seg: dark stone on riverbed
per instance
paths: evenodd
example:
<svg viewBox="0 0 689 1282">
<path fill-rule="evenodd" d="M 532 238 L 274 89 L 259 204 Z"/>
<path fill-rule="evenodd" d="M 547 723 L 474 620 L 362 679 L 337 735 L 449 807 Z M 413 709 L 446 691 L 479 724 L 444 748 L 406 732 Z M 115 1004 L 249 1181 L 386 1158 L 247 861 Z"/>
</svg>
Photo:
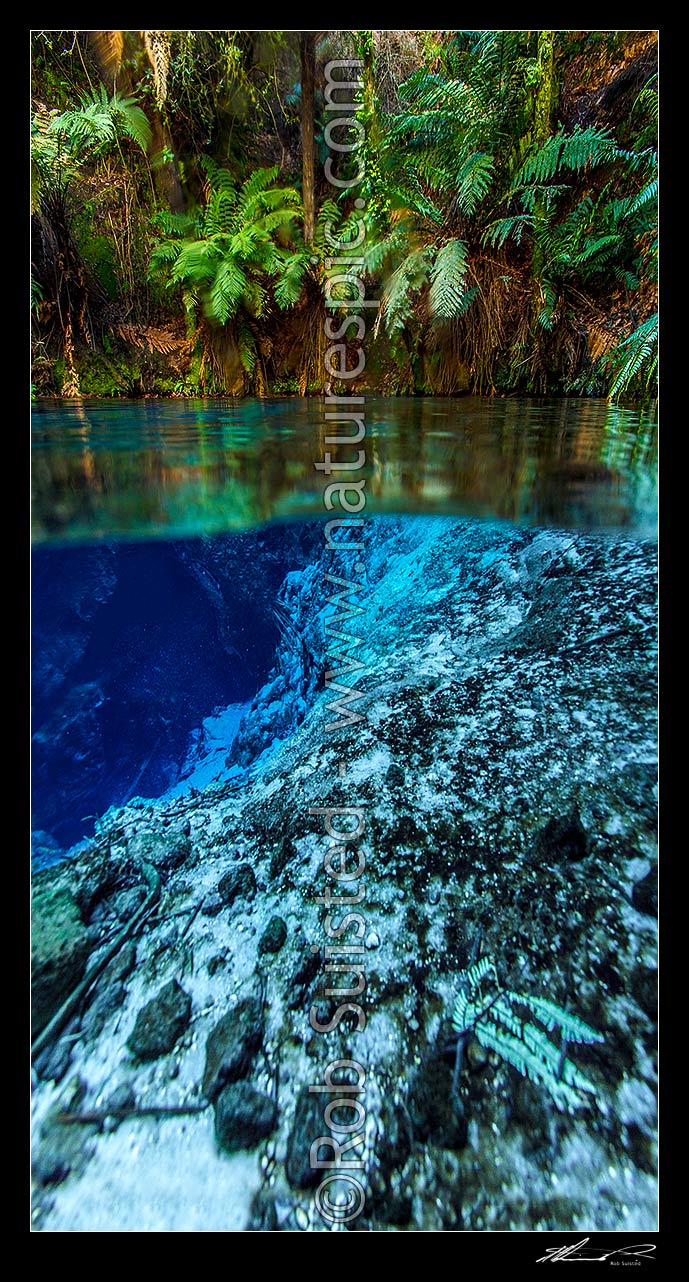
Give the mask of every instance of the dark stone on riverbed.
<svg viewBox="0 0 689 1282">
<path fill-rule="evenodd" d="M 249 997 L 227 1012 L 215 1026 L 208 1037 L 206 1045 L 206 1060 L 202 1088 L 206 1098 L 214 1101 L 225 1086 L 247 1075 L 263 1039 L 263 1015 L 260 1002 L 255 997 Z"/>
<path fill-rule="evenodd" d="M 460 1149 L 466 1146 L 468 1130 L 466 1118 L 457 1111 L 452 1092 L 453 1068 L 437 1049 L 430 1049 L 412 1080 L 409 1098 L 409 1112 L 416 1136 L 422 1140 L 448 1149 Z"/>
<path fill-rule="evenodd" d="M 298 959 L 293 972 L 287 984 L 287 1004 L 289 1009 L 294 1010 L 304 1002 L 309 989 L 319 971 L 323 961 L 320 948 L 314 953 L 304 933 L 300 928 L 292 938 L 291 943 L 292 950 L 296 952 Z"/>
<path fill-rule="evenodd" d="M 259 954 L 271 953 L 274 954 L 280 951 L 284 944 L 287 938 L 287 928 L 283 919 L 278 916 L 273 916 L 269 922 L 259 941 L 258 948 Z"/>
<path fill-rule="evenodd" d="M 225 904 L 231 905 L 238 897 L 253 898 L 256 891 L 256 880 L 253 870 L 249 864 L 244 863 L 226 873 L 221 879 L 218 885 L 218 893 Z"/>
<path fill-rule="evenodd" d="M 552 818 L 537 835 L 535 845 L 537 854 L 541 854 L 551 862 L 570 861 L 579 861 L 588 855 L 590 847 L 590 839 L 581 821 L 577 807 L 573 806 L 569 813 L 563 816 Z"/>
<path fill-rule="evenodd" d="M 143 1061 L 155 1059 L 171 1051 L 190 1023 L 192 999 L 183 989 L 176 979 L 172 979 L 160 992 L 139 1011 L 134 1027 L 127 1044 L 137 1059 Z"/>
<path fill-rule="evenodd" d="M 632 973 L 631 990 L 634 998 L 644 1013 L 653 1021 L 657 1020 L 658 1010 L 658 970 L 638 965 Z"/>
<path fill-rule="evenodd" d="M 96 1037 L 102 1030 L 109 1015 L 123 1004 L 126 992 L 125 984 L 121 982 L 109 982 L 97 992 L 82 1019 L 81 1030 L 83 1037 L 87 1039 Z"/>
<path fill-rule="evenodd" d="M 146 830 L 133 834 L 128 843 L 128 852 L 139 861 L 151 864 L 159 870 L 165 872 L 172 871 L 188 860 L 192 852 L 192 846 L 189 837 L 179 830 L 162 829 Z"/>
<path fill-rule="evenodd" d="M 74 1039 L 67 1040 L 68 1034 L 66 1029 L 57 1042 L 46 1047 L 35 1059 L 33 1065 L 39 1078 L 45 1081 L 60 1082 L 70 1065 L 74 1044 Z M 69 1029 L 74 1029 L 76 1021 L 72 1021 Z"/>
<path fill-rule="evenodd" d="M 96 1124 L 65 1125 L 58 1120 L 58 1114 L 64 1110 L 78 1112 L 83 1103 L 86 1091 L 86 1083 L 76 1076 L 61 1094 L 60 1100 L 50 1109 L 41 1126 L 35 1146 L 32 1164 L 32 1171 L 35 1182 L 40 1186 L 55 1185 L 64 1181 L 70 1173 L 82 1170 L 93 1150 L 92 1138 L 97 1130 Z"/>
<path fill-rule="evenodd" d="M 657 917 L 658 911 L 657 880 L 656 868 L 652 868 L 644 877 L 635 883 L 632 890 L 631 901 L 633 906 L 637 911 L 653 917 Z"/>
<path fill-rule="evenodd" d="M 215 1132 L 219 1146 L 227 1152 L 251 1149 L 274 1130 L 277 1123 L 278 1110 L 274 1099 L 254 1089 L 248 1082 L 240 1081 L 224 1087 L 218 1095 L 215 1106 Z"/>
<path fill-rule="evenodd" d="M 292 1187 L 300 1189 L 310 1188 L 320 1183 L 323 1176 L 323 1172 L 311 1166 L 311 1146 L 319 1137 L 330 1133 L 324 1122 L 324 1108 L 328 1101 L 318 1094 L 309 1092 L 305 1087 L 298 1097 L 294 1119 L 288 1141 L 285 1168 L 287 1179 Z M 319 1157 L 323 1159 L 332 1158 L 331 1146 L 320 1146 Z"/>
<path fill-rule="evenodd" d="M 248 1221 L 246 1227 L 246 1231 L 279 1231 L 278 1217 L 274 1196 L 261 1188 L 253 1197 Z"/>
</svg>

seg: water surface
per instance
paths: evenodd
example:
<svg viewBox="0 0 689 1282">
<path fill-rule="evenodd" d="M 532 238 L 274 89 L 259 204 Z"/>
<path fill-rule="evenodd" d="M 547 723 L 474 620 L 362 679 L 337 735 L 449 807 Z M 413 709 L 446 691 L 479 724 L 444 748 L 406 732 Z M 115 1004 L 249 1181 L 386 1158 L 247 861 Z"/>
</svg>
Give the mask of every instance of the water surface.
<svg viewBox="0 0 689 1282">
<path fill-rule="evenodd" d="M 322 398 L 36 402 L 33 414 L 33 537 L 35 542 L 96 541 L 105 538 L 175 538 L 243 529 L 271 521 L 324 515 L 323 492 L 329 481 L 365 477 L 366 515 L 403 512 L 455 514 L 502 519 L 521 524 L 618 530 L 654 538 L 656 526 L 656 409 L 630 410 L 592 399 L 390 398 L 366 397 L 363 409 L 366 427 L 364 468 L 356 473 L 342 472 L 328 478 L 314 466 L 329 449 L 334 462 L 354 460 L 356 447 L 328 446 L 324 437 L 348 430 L 327 422 Z"/>
</svg>

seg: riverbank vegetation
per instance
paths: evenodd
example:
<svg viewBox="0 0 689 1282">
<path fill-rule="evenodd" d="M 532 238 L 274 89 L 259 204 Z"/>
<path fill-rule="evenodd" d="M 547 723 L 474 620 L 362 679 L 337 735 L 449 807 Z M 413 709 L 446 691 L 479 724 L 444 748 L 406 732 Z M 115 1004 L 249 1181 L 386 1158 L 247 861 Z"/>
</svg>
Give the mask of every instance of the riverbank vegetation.
<svg viewBox="0 0 689 1282">
<path fill-rule="evenodd" d="M 324 386 L 327 257 L 326 224 L 344 241 L 356 237 L 355 197 L 364 200 L 366 296 L 381 300 L 375 321 L 369 308 L 365 371 L 348 388 L 388 395 L 557 394 L 638 398 L 654 394 L 657 362 L 657 41 L 655 32 L 542 31 L 282 32 L 220 31 L 38 31 L 32 35 L 32 335 L 34 392 L 38 396 L 320 394 Z M 337 194 L 324 175 L 328 151 L 324 65 L 332 58 L 359 59 L 362 184 Z"/>
</svg>

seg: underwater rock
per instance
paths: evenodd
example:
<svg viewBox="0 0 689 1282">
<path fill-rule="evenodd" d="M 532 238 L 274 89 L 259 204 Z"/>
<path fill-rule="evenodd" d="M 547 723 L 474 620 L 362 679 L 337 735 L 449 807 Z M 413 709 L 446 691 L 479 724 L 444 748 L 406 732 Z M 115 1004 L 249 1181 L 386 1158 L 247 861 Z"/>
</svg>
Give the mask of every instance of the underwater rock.
<svg viewBox="0 0 689 1282">
<path fill-rule="evenodd" d="M 323 1116 L 324 1105 L 323 1100 L 319 1095 L 310 1092 L 305 1086 L 298 1096 L 294 1118 L 287 1145 L 285 1171 L 288 1182 L 293 1188 L 302 1189 L 310 1188 L 320 1183 L 322 1172 L 312 1167 L 310 1161 L 311 1146 L 321 1135 L 330 1135 Z"/>
<path fill-rule="evenodd" d="M 137 832 L 128 840 L 128 853 L 139 861 L 151 864 L 160 871 L 171 871 L 177 868 L 188 859 L 192 852 L 192 846 L 189 837 L 179 830 L 162 828 L 158 830 L 145 830 Z"/>
<path fill-rule="evenodd" d="M 323 961 L 320 948 L 314 953 L 303 931 L 299 930 L 292 940 L 291 947 L 297 954 L 298 959 L 293 972 L 287 983 L 286 996 L 288 1008 L 294 1010 L 304 1002 L 309 988 L 316 976 L 319 972 Z"/>
<path fill-rule="evenodd" d="M 268 953 L 274 954 L 280 951 L 284 944 L 287 938 L 287 928 L 283 919 L 278 916 L 273 916 L 259 939 L 258 947 L 258 951 L 260 955 Z"/>
<path fill-rule="evenodd" d="M 466 1145 L 468 1133 L 467 1120 L 456 1111 L 452 1090 L 453 1069 L 437 1048 L 431 1048 L 426 1054 L 411 1083 L 408 1102 L 410 1118 L 418 1138 L 445 1148 L 460 1149 Z"/>
<path fill-rule="evenodd" d="M 237 897 L 253 898 L 256 891 L 256 880 L 253 870 L 249 864 L 244 863 L 229 871 L 222 877 L 218 885 L 218 893 L 225 904 L 231 905 Z"/>
<path fill-rule="evenodd" d="M 210 1033 L 206 1045 L 206 1059 L 202 1085 L 203 1093 L 209 1100 L 214 1101 L 223 1087 L 245 1076 L 249 1071 L 263 1038 L 264 1023 L 261 1003 L 253 997 L 247 997 L 223 1016 Z"/>
<path fill-rule="evenodd" d="M 66 887 L 39 885 L 35 886 L 32 902 L 32 1036 L 37 1036 L 83 977 L 90 950 L 89 936 L 74 896 Z"/>
<path fill-rule="evenodd" d="M 552 818 L 538 833 L 535 840 L 535 849 L 537 854 L 541 854 L 552 862 L 581 860 L 588 855 L 590 848 L 590 838 L 582 824 L 578 809 L 575 804 L 566 815 Z"/>
<path fill-rule="evenodd" d="M 631 987 L 632 994 L 643 1012 L 652 1020 L 656 1021 L 658 1012 L 658 972 L 656 968 L 649 968 L 639 965 L 634 970 L 632 974 Z"/>
<path fill-rule="evenodd" d="M 215 892 L 210 892 L 204 899 L 200 910 L 203 916 L 215 917 L 222 910 L 224 903 L 223 899 Z"/>
<path fill-rule="evenodd" d="M 147 890 L 144 886 L 140 885 L 120 892 L 112 901 L 112 908 L 123 923 L 135 915 L 136 911 L 140 908 L 147 895 Z"/>
<path fill-rule="evenodd" d="M 77 1111 L 82 1104 L 86 1093 L 86 1083 L 76 1075 L 70 1082 L 58 1101 L 50 1110 L 41 1126 L 32 1162 L 32 1172 L 34 1179 L 40 1187 L 62 1183 L 70 1173 L 81 1171 L 93 1150 L 93 1144 L 88 1139 L 96 1134 L 97 1126 L 90 1124 L 68 1126 L 58 1120 L 58 1115 L 63 1111 Z"/>
<path fill-rule="evenodd" d="M 297 849 L 294 842 L 288 837 L 282 837 L 271 854 L 270 867 L 270 876 L 273 881 L 278 880 L 290 863 L 297 855 Z"/>
<path fill-rule="evenodd" d="M 413 1138 L 411 1123 L 406 1107 L 403 1103 L 395 1105 L 387 1093 L 382 1100 L 377 1120 L 376 1157 L 375 1175 L 366 1205 L 367 1214 L 384 1223 L 403 1226 L 409 1223 L 412 1210 L 412 1200 L 402 1188 L 401 1172 L 412 1150 Z"/>
<path fill-rule="evenodd" d="M 618 785 L 620 797 L 626 805 L 631 806 L 638 811 L 645 827 L 654 831 L 657 821 L 657 767 L 655 763 L 637 762 L 628 762 L 619 773 Z"/>
<path fill-rule="evenodd" d="M 116 1115 L 118 1110 L 135 1108 L 137 1103 L 135 1093 L 130 1083 L 124 1082 L 113 1090 L 104 1102 L 103 1111 L 112 1109 L 113 1113 L 109 1119 L 109 1129 L 113 1130 L 123 1119 Z"/>
<path fill-rule="evenodd" d="M 136 942 L 132 939 L 128 939 L 121 947 L 109 965 L 105 974 L 104 981 L 111 985 L 127 978 L 135 966 L 137 953 Z"/>
<path fill-rule="evenodd" d="M 161 989 L 159 993 L 138 1012 L 134 1028 L 126 1042 L 137 1060 L 144 1061 L 158 1058 L 171 1050 L 189 1024 L 191 1015 L 192 1000 L 175 978 Z"/>
<path fill-rule="evenodd" d="M 125 997 L 126 989 L 123 982 L 114 982 L 110 980 L 94 997 L 82 1018 L 81 1029 L 82 1036 L 86 1039 L 94 1038 L 101 1032 L 109 1015 L 115 1010 L 121 1007 Z"/>
<path fill-rule="evenodd" d="M 388 768 L 385 778 L 385 782 L 390 789 L 400 789 L 404 787 L 405 779 L 405 771 L 398 763 L 393 762 Z"/>
<path fill-rule="evenodd" d="M 633 906 L 637 911 L 653 917 L 657 917 L 658 911 L 657 872 L 653 867 L 644 877 L 635 883 L 632 890 L 631 901 Z"/>
<path fill-rule="evenodd" d="M 274 1196 L 262 1189 L 253 1196 L 249 1217 L 246 1226 L 246 1231 L 279 1231 L 278 1216 Z"/>
<path fill-rule="evenodd" d="M 215 1133 L 219 1146 L 227 1152 L 251 1149 L 274 1130 L 277 1123 L 278 1111 L 274 1099 L 258 1091 L 245 1081 L 239 1081 L 223 1087 L 215 1102 Z"/>
<path fill-rule="evenodd" d="M 33 1067 L 40 1078 L 45 1081 L 59 1082 L 63 1078 L 69 1067 L 72 1057 L 74 1042 L 67 1039 L 68 1032 L 74 1028 L 77 1021 L 73 1021 L 68 1030 L 64 1030 L 63 1034 L 56 1043 L 45 1048 L 33 1061 Z"/>
</svg>

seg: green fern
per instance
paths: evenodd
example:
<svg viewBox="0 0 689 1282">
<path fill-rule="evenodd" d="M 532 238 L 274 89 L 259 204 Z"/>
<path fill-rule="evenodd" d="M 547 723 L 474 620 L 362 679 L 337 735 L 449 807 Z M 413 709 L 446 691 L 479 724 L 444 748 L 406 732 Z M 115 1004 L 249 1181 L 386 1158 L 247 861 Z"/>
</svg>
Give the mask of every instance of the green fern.
<svg viewBox="0 0 689 1282">
<path fill-rule="evenodd" d="M 513 194 L 522 186 L 535 183 L 547 183 L 563 172 L 579 174 L 586 170 L 602 164 L 606 164 L 628 154 L 621 151 L 608 131 L 593 127 L 586 129 L 578 128 L 568 135 L 561 131 L 549 138 L 526 160 L 517 174 L 513 188 Z"/>
<path fill-rule="evenodd" d="M 63 185 L 80 173 L 87 164 L 117 143 L 119 139 L 128 137 L 146 152 L 152 141 L 151 127 L 135 96 L 121 97 L 115 93 L 110 99 L 102 86 L 100 90 L 82 95 L 79 106 L 60 113 L 39 109 L 33 115 L 31 125 L 31 157 L 32 213 L 38 209 L 42 193 L 53 185 Z"/>
<path fill-rule="evenodd" d="M 466 290 L 465 285 L 467 277 L 468 253 L 466 244 L 460 240 L 453 240 L 442 246 L 436 255 L 430 275 L 431 285 L 429 296 L 429 309 L 432 316 L 448 319 L 461 315 L 467 310 L 476 294 L 476 288 Z"/>
<path fill-rule="evenodd" d="M 65 111 L 52 120 L 48 131 L 55 136 L 63 135 L 72 158 L 83 158 L 84 153 L 93 153 L 116 141 L 118 136 L 128 136 L 145 152 L 152 142 L 152 130 L 147 118 L 135 96 L 121 97 L 116 93 L 109 99 L 105 87 L 98 91 L 82 95 L 79 107 Z"/>
<path fill-rule="evenodd" d="M 304 251 L 290 246 L 293 222 L 301 213 L 299 194 L 292 188 L 278 188 L 273 185 L 279 171 L 276 166 L 256 170 L 239 189 L 228 172 L 207 157 L 203 165 L 206 175 L 206 205 L 199 216 L 165 217 L 157 222 L 167 237 L 156 244 L 151 255 L 150 275 L 170 285 L 182 284 L 194 300 L 200 301 L 209 319 L 223 325 L 243 312 L 256 317 L 263 315 L 272 297 L 279 308 L 291 307 L 300 297 L 302 278 L 308 262 Z M 251 336 L 244 341 L 242 362 L 249 373 L 256 363 Z"/>
<path fill-rule="evenodd" d="M 453 1010 L 452 1023 L 460 1039 L 473 1034 L 485 1048 L 494 1051 L 524 1075 L 547 1089 L 555 1101 L 563 1107 L 576 1108 L 583 1103 L 583 1094 L 595 1094 L 595 1087 L 565 1054 L 566 1042 L 601 1042 L 604 1037 L 582 1020 L 548 999 L 502 989 L 494 962 L 488 957 L 484 957 L 464 971 Z M 530 1011 L 548 1032 L 559 1027 L 562 1039 L 561 1047 L 556 1046 L 541 1028 L 520 1013 L 520 1007 Z"/>
<path fill-rule="evenodd" d="M 628 391 L 636 383 L 646 392 L 651 391 L 658 362 L 658 314 L 654 313 L 630 335 L 615 346 L 606 356 L 604 362 L 605 369 L 613 371 L 613 380 L 610 387 L 609 396 L 614 399 Z"/>
</svg>

